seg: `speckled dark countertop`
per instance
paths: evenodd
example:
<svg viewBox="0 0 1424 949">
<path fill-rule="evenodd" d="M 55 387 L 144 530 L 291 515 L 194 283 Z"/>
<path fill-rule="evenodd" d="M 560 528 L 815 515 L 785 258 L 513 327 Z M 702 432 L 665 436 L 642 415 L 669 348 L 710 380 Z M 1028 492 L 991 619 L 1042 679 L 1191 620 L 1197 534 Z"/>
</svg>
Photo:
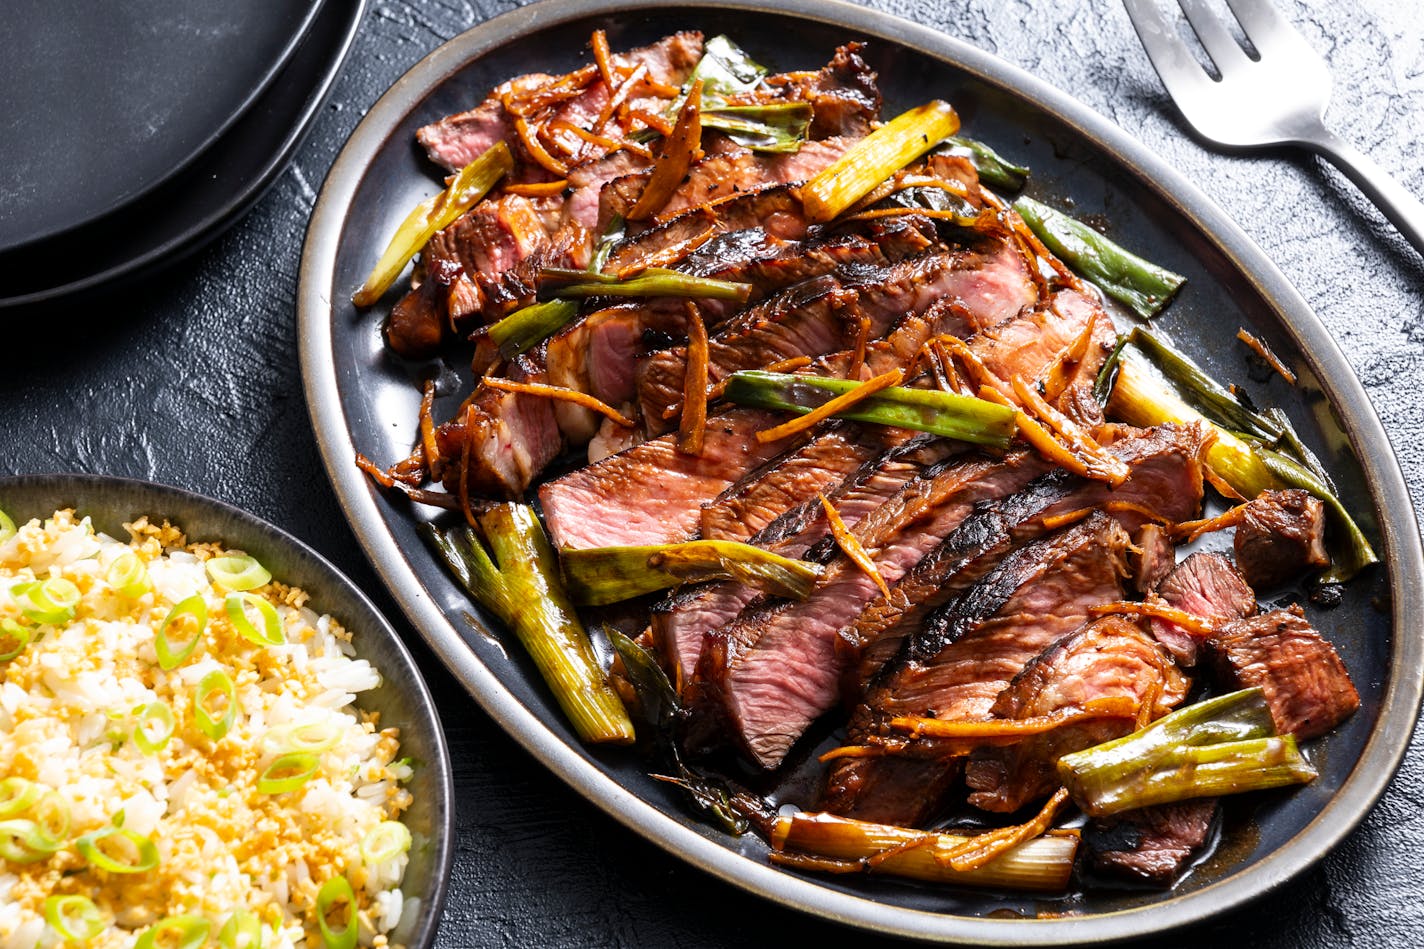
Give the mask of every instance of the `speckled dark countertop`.
<svg viewBox="0 0 1424 949">
<path fill-rule="evenodd" d="M 399 626 L 405 625 L 354 541 L 328 487 L 308 421 L 297 363 L 294 304 L 301 242 L 316 193 L 336 153 L 365 110 L 403 71 L 443 41 L 514 3 L 373 0 L 342 79 L 293 166 L 238 226 L 195 256 L 142 283 L 22 322 L 2 313 L 5 369 L 0 375 L 0 473 L 78 470 L 147 478 L 180 485 L 235 503 L 287 528 L 326 555 L 364 586 Z M 1164 96 L 1122 9 L 1112 0 L 879 0 L 871 5 L 934 26 L 1019 65 L 1103 112 L 1173 164 L 1225 207 L 1292 280 L 1341 342 L 1385 422 L 1418 506 L 1424 507 L 1424 264 L 1338 173 L 1297 152 L 1228 158 L 1193 143 Z M 459 839 L 439 946 L 734 946 L 849 943 L 855 934 L 772 906 L 694 871 L 630 834 L 566 788 L 504 735 L 457 686 L 412 632 L 408 638 L 442 707 L 455 762 Z M 1153 945 L 1297 947 L 1424 945 L 1424 748 L 1417 737 L 1398 777 L 1362 827 L 1312 871 L 1255 905 Z M 1332 125 L 1423 194 L 1424 23 L 1415 0 L 1277 1 L 1328 60 L 1336 80 Z"/>
</svg>

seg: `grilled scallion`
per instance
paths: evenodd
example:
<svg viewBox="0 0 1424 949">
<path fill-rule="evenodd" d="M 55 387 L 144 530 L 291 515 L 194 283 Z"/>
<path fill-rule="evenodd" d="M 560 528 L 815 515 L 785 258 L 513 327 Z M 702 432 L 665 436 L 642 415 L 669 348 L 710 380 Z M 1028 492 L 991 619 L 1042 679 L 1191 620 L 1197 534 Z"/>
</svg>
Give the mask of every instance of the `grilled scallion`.
<svg viewBox="0 0 1424 949">
<path fill-rule="evenodd" d="M 787 558 L 754 546 L 738 542 L 707 539 L 667 545 L 629 546 L 562 550 L 560 557 L 568 591 L 574 602 L 583 605 L 605 605 L 686 583 L 717 579 L 731 579 L 776 596 L 805 598 L 824 568 L 806 561 Z"/>
<path fill-rule="evenodd" d="M 1265 490 L 1291 486 L 1309 491 L 1325 503 L 1334 529 L 1329 541 L 1333 564 L 1320 579 L 1328 584 L 1347 581 L 1362 569 L 1379 561 L 1377 555 L 1311 454 L 1300 441 L 1284 414 L 1275 409 L 1256 413 L 1237 402 L 1228 391 L 1205 375 L 1189 358 L 1139 328 L 1124 338 L 1105 366 L 1095 390 L 1107 393 L 1109 415 L 1132 425 L 1149 426 L 1170 422 L 1186 423 L 1197 422 L 1213 426 L 1217 437 L 1206 453 L 1208 470 L 1243 498 L 1252 499 Z M 1232 420 L 1251 431 L 1240 433 L 1232 427 Z M 1197 407 L 1189 404 L 1182 393 L 1188 393 Z M 1145 349 L 1138 346 L 1145 339 L 1150 339 Z"/>
<path fill-rule="evenodd" d="M 1185 280 L 1182 276 L 1149 262 L 1122 248 L 1089 226 L 1023 195 L 1012 206 L 1044 244 L 1075 271 L 1145 320 L 1156 316 L 1170 301 Z"/>
<path fill-rule="evenodd" d="M 699 277 L 664 268 L 649 268 L 632 277 L 621 279 L 617 275 L 553 268 L 541 270 L 539 292 L 542 297 L 573 298 L 596 296 L 623 297 L 682 297 L 745 301 L 750 293 L 750 284 Z"/>
<path fill-rule="evenodd" d="M 1299 753 L 1293 736 L 1277 736 L 1263 693 L 1258 688 L 1239 691 L 1184 707 L 1128 736 L 1059 758 L 1058 773 L 1077 804 L 1088 814 L 1099 817 L 1133 809 L 1194 798 L 1266 789 L 1311 781 L 1317 773 Z"/>
<path fill-rule="evenodd" d="M 980 399 L 936 390 L 894 386 L 875 393 L 842 414 L 844 418 L 931 433 L 973 443 L 1007 448 L 1015 430 L 1014 411 L 1010 408 Z M 832 398 L 856 388 L 857 381 L 828 377 L 775 373 L 750 370 L 737 373 L 730 377 L 725 393 L 727 399 L 739 404 L 806 414 Z"/>
<path fill-rule="evenodd" d="M 795 101 L 743 106 L 726 106 L 714 109 L 704 109 L 701 115 L 701 127 L 716 129 L 738 144 L 755 151 L 785 153 L 797 151 L 806 139 L 813 112 L 811 102 Z"/>
<path fill-rule="evenodd" d="M 635 738 L 632 722 L 600 665 L 560 579 L 557 559 L 532 508 L 517 504 L 497 504 L 480 517 L 480 527 L 492 550 L 487 551 L 477 533 L 466 524 L 444 532 L 428 526 L 424 531 L 464 587 L 481 604 L 514 630 L 576 731 L 585 742 L 629 743 Z"/>
<path fill-rule="evenodd" d="M 497 347 L 501 356 L 508 359 L 523 353 L 552 335 L 572 320 L 578 313 L 579 305 L 577 301 L 568 299 L 552 299 L 524 307 L 507 316 L 490 326 L 487 332 L 490 339 Z"/>
<path fill-rule="evenodd" d="M 951 105 L 940 100 L 933 100 L 897 116 L 856 143 L 837 160 L 803 185 L 800 194 L 808 219 L 814 222 L 824 222 L 832 220 L 896 172 L 910 164 L 958 130 L 960 120 Z"/>
<path fill-rule="evenodd" d="M 1070 881 L 1079 839 L 1071 834 L 1044 836 L 1031 839 L 976 869 L 957 871 L 948 862 L 947 855 L 973 838 L 964 835 L 929 832 L 850 819 L 823 813 L 797 813 L 776 818 L 770 841 L 776 853 L 794 857 L 797 852 L 827 859 L 827 870 L 838 864 L 843 872 L 868 871 L 933 882 L 1051 892 L 1064 890 Z"/>
<path fill-rule="evenodd" d="M 409 261 L 420 252 L 435 233 L 452 223 L 472 207 L 513 167 L 513 155 L 504 141 L 499 141 L 463 168 L 443 191 L 417 205 L 404 220 L 364 284 L 351 298 L 356 306 L 363 307 L 373 305 L 394 282 Z"/>
</svg>

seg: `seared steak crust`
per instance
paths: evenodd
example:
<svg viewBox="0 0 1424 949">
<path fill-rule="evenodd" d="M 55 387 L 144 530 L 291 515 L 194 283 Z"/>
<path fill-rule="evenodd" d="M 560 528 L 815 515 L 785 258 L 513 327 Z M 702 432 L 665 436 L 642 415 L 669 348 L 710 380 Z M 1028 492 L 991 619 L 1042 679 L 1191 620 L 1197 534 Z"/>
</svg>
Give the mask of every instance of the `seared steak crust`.
<svg viewBox="0 0 1424 949">
<path fill-rule="evenodd" d="M 1331 562 L 1324 544 L 1325 518 L 1324 503 L 1302 489 L 1264 492 L 1245 506 L 1243 522 L 1236 527 L 1234 541 L 1235 560 L 1251 586 L 1258 589 L 1270 589 L 1287 583 L 1309 570 L 1322 568 Z"/>
<path fill-rule="evenodd" d="M 759 597 L 756 590 L 746 585 L 728 581 L 688 586 L 669 595 L 652 613 L 652 634 L 670 670 L 675 674 L 680 692 L 695 671 L 705 634 L 735 620 L 741 611 Z M 961 451 L 956 444 L 931 436 L 921 435 L 885 450 L 847 476 L 828 496 L 845 524 L 852 529 L 922 472 Z M 829 532 L 822 506 L 816 498 L 808 498 L 785 512 L 751 538 L 751 542 L 785 556 L 826 563 L 836 549 L 822 544 Z"/>
<path fill-rule="evenodd" d="M 839 636 L 837 646 L 848 672 L 845 693 L 855 698 L 913 631 L 924 637 L 927 618 L 934 629 L 947 621 L 947 614 L 934 612 L 957 597 L 1013 545 L 1043 534 L 1042 518 L 1098 505 L 1108 500 L 1127 501 L 1178 519 L 1191 516 L 1200 502 L 1202 489 L 1197 458 L 1202 446 L 1200 430 L 1167 426 L 1133 437 L 1121 439 L 1108 449 L 1132 468 L 1131 477 L 1116 489 L 1078 479 L 1061 470 L 1051 471 L 1012 496 L 976 511 L 902 579 L 890 598 L 873 601 Z M 1115 515 L 1130 530 L 1141 524 L 1141 516 L 1126 508 Z"/>
<path fill-rule="evenodd" d="M 999 695 L 989 713 L 996 718 L 1020 720 L 1083 706 L 1091 700 L 1120 697 L 1129 699 L 1137 710 L 1151 702 L 1150 719 L 1158 718 L 1179 704 L 1185 696 L 1188 684 L 1164 650 L 1131 621 L 1109 615 L 1088 624 L 1047 648 L 1022 669 Z M 1129 734 L 1136 727 L 1133 718 L 1116 718 L 1068 726 L 1006 746 L 982 749 L 974 754 L 965 770 L 966 784 L 973 790 L 968 803 L 985 810 L 1009 813 L 1051 794 L 1060 784 L 1054 768 L 1060 756 Z"/>
<path fill-rule="evenodd" d="M 770 603 L 742 614 L 736 621 L 708 635 L 699 664 L 690 705 L 699 735 L 711 731 L 740 744 L 750 759 L 763 768 L 776 767 L 809 724 L 836 704 L 841 663 L 834 650 L 835 635 L 879 592 L 874 582 L 844 556 L 835 556 L 810 597 L 803 601 Z M 1043 469 L 1037 458 L 1022 452 L 1003 461 L 976 455 L 950 461 L 912 482 L 853 529 L 887 583 L 893 583 L 968 514 L 975 502 L 1012 493 Z"/>
<path fill-rule="evenodd" d="M 1169 886 L 1177 877 L 1188 860 L 1207 842 L 1220 809 L 1217 799 L 1192 800 L 1128 811 L 1110 818 L 1090 821 L 1082 837 L 1090 865 L 1097 871 L 1125 877 L 1158 886 Z"/>
<path fill-rule="evenodd" d="M 954 639 L 912 637 L 873 681 L 862 704 L 853 711 L 848 730 L 852 743 L 880 731 L 884 719 L 904 715 L 966 721 L 985 718 L 999 693 L 1030 660 L 1052 642 L 1084 623 L 1089 607 L 1120 596 L 1126 571 L 1127 535 L 1115 520 L 1097 511 L 1083 521 L 1017 549 L 955 601 L 947 628 L 954 631 Z M 889 757 L 849 758 L 838 762 L 829 774 L 822 804 L 828 811 L 867 820 L 918 827 L 933 815 L 959 766 L 954 762 Z"/>
<path fill-rule="evenodd" d="M 1304 740 L 1324 734 L 1354 713 L 1361 701 L 1345 667 L 1334 647 L 1312 628 L 1298 605 L 1234 621 L 1208 640 L 1213 667 L 1222 679 L 1239 688 L 1261 687 L 1277 731 Z"/>
</svg>

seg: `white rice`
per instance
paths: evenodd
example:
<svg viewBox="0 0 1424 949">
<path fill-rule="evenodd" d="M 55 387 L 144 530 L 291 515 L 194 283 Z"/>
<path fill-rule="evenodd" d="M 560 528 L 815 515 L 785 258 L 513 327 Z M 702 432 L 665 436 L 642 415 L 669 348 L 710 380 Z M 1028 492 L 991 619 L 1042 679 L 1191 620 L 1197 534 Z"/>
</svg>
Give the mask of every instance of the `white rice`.
<svg viewBox="0 0 1424 949">
<path fill-rule="evenodd" d="M 283 623 L 287 644 L 259 647 L 238 636 L 224 613 L 225 590 L 210 581 L 203 561 L 225 552 L 211 545 L 187 546 L 177 529 L 136 523 L 129 544 L 95 533 L 88 521 L 60 511 L 43 523 L 33 520 L 0 545 L 0 617 L 35 628 L 36 636 L 17 658 L 0 664 L 0 778 L 20 777 L 60 794 L 72 820 L 64 847 L 35 863 L 10 863 L 0 856 L 0 949 L 49 949 L 65 941 L 42 915 L 46 896 L 80 894 L 94 901 L 108 925 L 88 945 L 94 949 L 129 949 L 146 927 L 165 917 L 192 913 L 208 920 L 210 941 L 236 909 L 247 908 L 261 920 L 265 948 L 321 947 L 314 903 L 322 882 L 345 874 L 357 894 L 360 945 L 382 947 L 402 915 L 406 852 L 368 863 L 360 845 L 374 826 L 397 819 L 409 803 L 410 765 L 397 759 L 398 735 L 352 705 L 357 695 L 380 685 L 379 671 L 353 653 L 350 634 L 331 618 L 306 609 L 304 592 L 273 582 L 253 591 L 274 605 Z M 316 723 L 336 737 L 312 779 L 288 793 L 259 793 L 258 776 L 283 751 L 288 728 Z M 114 874 L 90 866 L 72 841 L 111 823 L 121 811 L 123 828 L 152 839 L 160 855 L 158 867 L 142 873 Z M 154 645 L 156 632 L 175 603 L 201 593 L 210 617 L 198 649 L 174 670 L 161 670 Z M 17 583 L 66 577 L 82 592 L 75 618 L 61 625 L 37 625 L 11 592 Z M 193 695 L 204 674 L 224 669 L 235 684 L 238 712 L 232 730 L 216 743 L 195 723 Z M 159 700 L 167 704 L 177 723 L 167 746 L 146 755 L 132 739 L 136 712 Z M 128 549 L 144 560 L 153 589 L 130 601 L 105 581 L 107 565 Z"/>
</svg>

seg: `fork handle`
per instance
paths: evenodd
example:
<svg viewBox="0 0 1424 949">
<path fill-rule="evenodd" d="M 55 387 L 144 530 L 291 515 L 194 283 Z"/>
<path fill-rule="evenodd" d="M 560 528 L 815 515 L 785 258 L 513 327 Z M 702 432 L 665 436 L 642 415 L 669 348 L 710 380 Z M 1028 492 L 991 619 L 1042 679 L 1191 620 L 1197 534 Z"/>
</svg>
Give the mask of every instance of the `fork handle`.
<svg viewBox="0 0 1424 949">
<path fill-rule="evenodd" d="M 1420 254 L 1424 254 L 1424 204 L 1370 157 L 1348 142 L 1324 128 L 1301 142 L 1333 163 L 1353 181 L 1359 188 L 1385 215 Z"/>
</svg>

